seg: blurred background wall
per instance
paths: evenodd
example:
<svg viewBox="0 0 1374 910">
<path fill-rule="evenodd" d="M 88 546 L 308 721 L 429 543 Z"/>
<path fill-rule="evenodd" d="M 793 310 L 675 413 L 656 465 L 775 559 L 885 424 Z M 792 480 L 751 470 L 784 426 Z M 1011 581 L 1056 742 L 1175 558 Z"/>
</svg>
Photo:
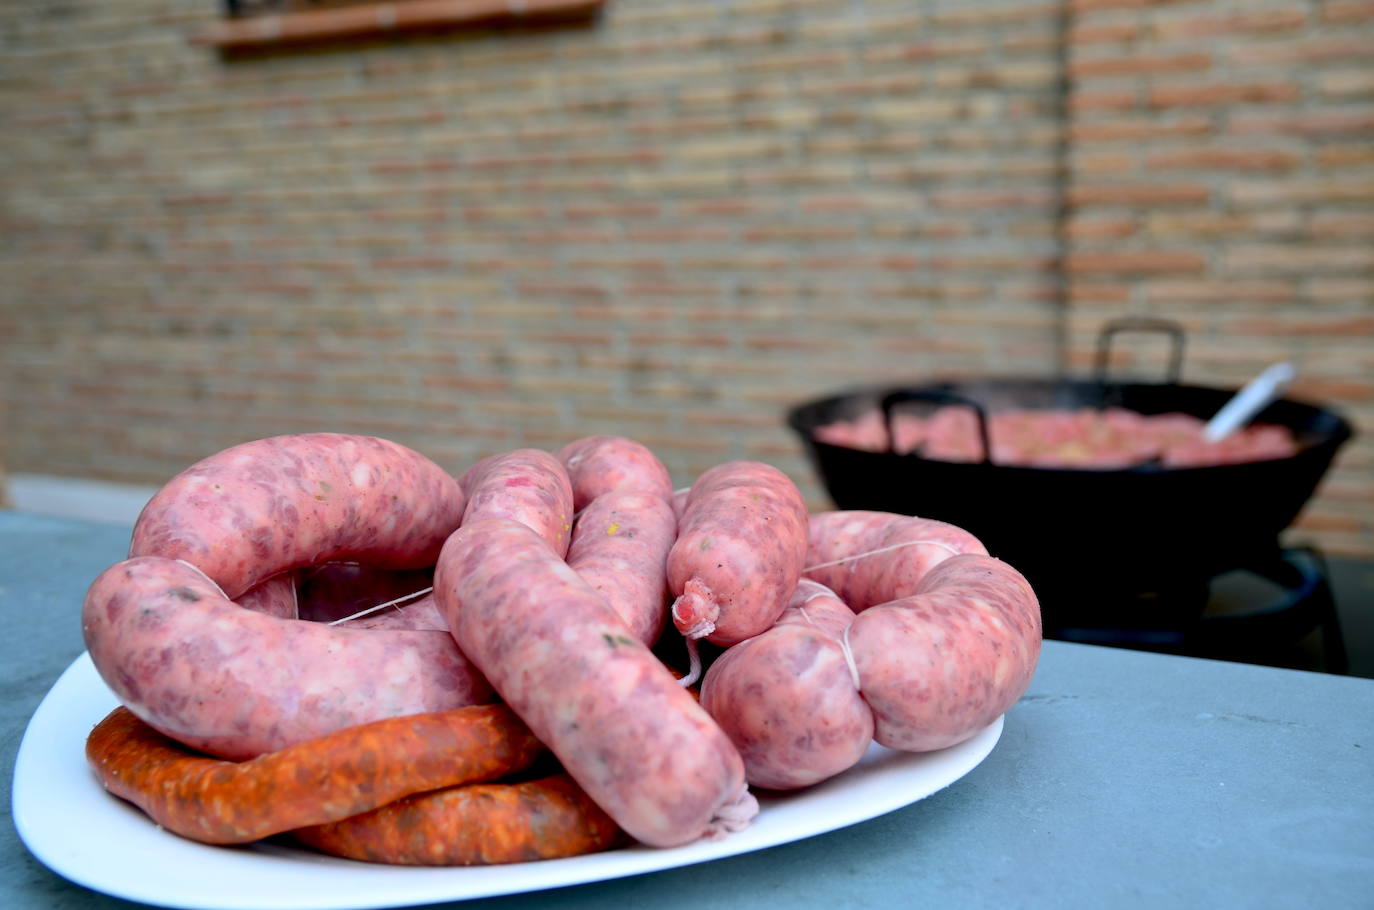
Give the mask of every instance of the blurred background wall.
<svg viewBox="0 0 1374 910">
<path fill-rule="evenodd" d="M 1189 330 L 1185 382 L 1236 388 L 1273 361 L 1294 360 L 1301 377 L 1289 394 L 1341 410 L 1359 431 L 1296 529 L 1334 553 L 1374 556 L 1374 2 L 1350 0 L 1012 2 L 1008 0 L 612 0 L 594 23 L 470 31 L 229 57 L 187 40 L 223 15 L 213 0 L 12 0 L 0 7 L 4 243 L 0 247 L 0 392 L 5 410 L 1 459 L 10 471 L 157 484 L 198 458 L 243 440 L 289 431 L 332 430 L 380 434 L 420 449 L 456 473 L 484 454 L 525 445 L 549 448 L 589 433 L 629 434 L 654 448 L 684 486 L 703 468 L 735 456 L 769 460 L 795 477 L 818 507 L 826 502 L 781 416 L 787 405 L 856 384 L 946 376 L 1085 373 L 1100 325 L 1119 314 L 1168 316 Z M 1148 374 L 1164 362 L 1150 347 L 1122 351 L 1123 367 Z"/>
</svg>

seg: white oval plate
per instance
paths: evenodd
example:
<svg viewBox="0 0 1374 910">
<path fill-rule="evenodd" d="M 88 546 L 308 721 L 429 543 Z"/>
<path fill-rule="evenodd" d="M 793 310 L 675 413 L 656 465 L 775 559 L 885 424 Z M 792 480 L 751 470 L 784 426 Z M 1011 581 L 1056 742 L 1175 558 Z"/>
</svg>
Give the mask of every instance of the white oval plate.
<svg viewBox="0 0 1374 910">
<path fill-rule="evenodd" d="M 524 892 L 625 877 L 737 855 L 795 841 L 865 821 L 920 800 L 958 780 L 983 761 L 997 743 L 1004 723 L 1001 718 L 966 742 L 939 752 L 916 754 L 896 752 L 874 744 L 856 767 L 813 788 L 787 795 L 760 794 L 761 812 L 749 828 L 718 841 L 703 841 L 672 849 L 633 847 L 579 857 L 502 866 L 426 868 L 375 865 L 329 857 L 271 842 L 240 847 L 214 847 L 186 840 L 161 829 L 131 805 L 106 793 L 86 764 L 84 746 L 87 733 L 118 703 L 85 653 L 61 675 L 32 717 L 16 757 L 12 809 L 19 836 L 37 859 L 59 875 L 88 888 L 125 899 L 192 910 L 351 910 L 355 908 L 398 907 Z"/>
</svg>

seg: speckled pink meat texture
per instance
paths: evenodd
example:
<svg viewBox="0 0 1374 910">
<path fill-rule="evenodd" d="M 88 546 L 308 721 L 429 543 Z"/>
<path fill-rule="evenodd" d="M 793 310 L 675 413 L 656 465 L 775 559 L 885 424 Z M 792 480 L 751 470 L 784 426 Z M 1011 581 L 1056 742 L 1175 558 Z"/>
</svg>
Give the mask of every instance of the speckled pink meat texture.
<svg viewBox="0 0 1374 910">
<path fill-rule="evenodd" d="M 843 634 L 855 616 L 834 594 L 820 584 L 802 579 L 781 618 L 767 631 L 728 649 L 713 662 L 701 684 L 701 705 L 719 722 L 744 759 L 749 784 L 770 789 L 796 789 L 817 783 L 851 768 L 865 753 L 874 735 L 874 716 L 859 692 L 844 652 Z"/>
<path fill-rule="evenodd" d="M 622 618 L 633 637 L 651 647 L 657 641 L 666 623 L 669 597 L 666 566 L 668 553 L 676 538 L 677 520 L 668 502 L 655 494 L 630 490 L 605 492 L 591 501 L 578 515 L 566 562 Z"/>
<path fill-rule="evenodd" d="M 580 512 L 597 497 L 613 491 L 639 491 L 652 494 L 670 502 L 674 493 L 670 476 L 665 466 L 648 448 L 634 440 L 615 436 L 592 436 L 576 440 L 560 449 L 557 456 L 567 469 L 574 493 L 574 508 Z"/>
<path fill-rule="evenodd" d="M 862 755 L 871 737 L 889 748 L 924 752 L 956 744 L 981 730 L 1007 710 L 1026 689 L 1037 663 L 1041 640 L 1040 606 L 1031 587 L 1013 567 L 987 556 L 980 542 L 961 528 L 925 519 L 877 512 L 848 511 L 811 515 L 807 576 L 800 582 L 786 611 L 769 631 L 728 649 L 710 668 L 702 685 L 702 703 L 728 733 L 744 757 L 750 784 L 775 788 L 805 787 L 847 769 Z M 848 605 L 820 582 L 822 578 L 845 593 Z"/>
<path fill-rule="evenodd" d="M 129 555 L 184 559 L 201 569 L 232 598 L 281 571 L 347 559 L 393 569 L 432 567 L 444 540 L 460 523 L 465 504 L 463 491 L 452 477 L 424 455 L 390 441 L 364 436 L 321 433 L 273 437 L 238 445 L 200 461 L 176 476 L 152 498 L 135 524 Z"/>
<path fill-rule="evenodd" d="M 459 480 L 468 500 L 462 523 L 494 518 L 511 519 L 535 530 L 560 557 L 566 555 L 569 546 L 574 513 L 572 485 L 564 465 L 553 454 L 537 449 L 521 449 L 484 458 L 471 467 Z"/>
<path fill-rule="evenodd" d="M 915 592 L 925 574 L 941 562 L 953 556 L 968 553 L 988 555 L 982 543 L 970 533 L 951 524 L 923 518 L 876 511 L 851 510 L 820 513 L 809 516 L 809 539 L 805 575 L 831 589 L 855 611 Z"/>
<path fill-rule="evenodd" d="M 310 622 L 278 618 L 241 609 L 193 565 L 159 557 L 138 557 L 118 563 L 100 575 L 88 590 L 83 610 L 83 636 L 97 670 L 123 704 L 156 729 L 184 744 L 224 758 L 239 760 L 282 748 L 342 728 L 389 717 L 443 710 L 491 701 L 491 687 L 460 652 L 446 631 L 349 631 Z"/>
<path fill-rule="evenodd" d="M 731 461 L 703 472 L 691 489 L 668 562 L 669 586 L 677 598 L 671 609 L 675 625 L 688 638 L 705 637 L 714 644 L 730 646 L 769 628 L 786 606 L 803 569 L 807 543 L 807 511 L 800 492 L 785 474 L 769 465 L 750 461 Z"/>
<path fill-rule="evenodd" d="M 457 642 L 487 676 L 502 697 L 552 751 L 593 800 L 632 836 L 652 846 L 674 846 L 743 826 L 758 808 L 746 789 L 741 758 L 726 736 L 676 679 L 590 587 L 530 529 L 511 520 L 495 519 L 467 523 L 447 541 L 436 571 L 436 596 Z"/>
<path fill-rule="evenodd" d="M 238 605 L 248 610 L 283 619 L 300 619 L 296 585 L 296 572 L 287 571 L 262 581 L 235 599 Z"/>
<path fill-rule="evenodd" d="M 1042 634 L 1039 602 L 1025 578 L 1008 564 L 984 555 L 954 555 L 930 570 L 912 596 L 895 598 L 859 613 L 848 632 L 848 643 L 854 656 L 862 693 L 875 715 L 875 739 L 884 746 L 907 751 L 928 751 L 957 744 L 985 727 L 1011 707 L 1027 688 L 1038 661 Z"/>
</svg>

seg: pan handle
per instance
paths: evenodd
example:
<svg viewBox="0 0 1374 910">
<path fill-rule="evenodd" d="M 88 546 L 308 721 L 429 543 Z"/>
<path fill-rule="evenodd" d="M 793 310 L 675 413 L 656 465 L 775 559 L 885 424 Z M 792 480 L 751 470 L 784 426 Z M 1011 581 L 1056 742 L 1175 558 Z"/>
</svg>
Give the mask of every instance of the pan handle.
<svg viewBox="0 0 1374 910">
<path fill-rule="evenodd" d="M 1177 385 L 1181 378 L 1185 341 L 1185 331 L 1180 324 L 1171 320 L 1146 317 L 1126 317 L 1108 322 L 1099 333 L 1095 373 L 1095 382 L 1106 386 L 1111 344 L 1114 335 L 1126 331 L 1153 332 L 1167 334 L 1170 339 L 1170 361 L 1166 379 L 1166 384 Z"/>
<path fill-rule="evenodd" d="M 910 402 L 925 402 L 968 407 L 974 411 L 977 417 L 979 437 L 982 447 L 984 464 L 991 464 L 991 451 L 988 416 L 982 405 L 973 400 L 949 391 L 936 389 L 924 390 L 898 390 L 886 393 L 880 401 L 887 437 L 889 454 L 896 454 L 896 436 L 893 421 L 893 410 L 898 405 Z"/>
</svg>

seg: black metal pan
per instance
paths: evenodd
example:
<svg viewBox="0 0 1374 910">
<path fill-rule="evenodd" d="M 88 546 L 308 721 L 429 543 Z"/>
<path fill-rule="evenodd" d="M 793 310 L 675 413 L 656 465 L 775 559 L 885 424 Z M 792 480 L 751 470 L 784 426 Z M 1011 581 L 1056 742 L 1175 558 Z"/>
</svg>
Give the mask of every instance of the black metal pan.
<svg viewBox="0 0 1374 910">
<path fill-rule="evenodd" d="M 986 414 L 1007 408 L 1064 409 L 1119 407 L 1149 415 L 1179 412 L 1208 420 L 1236 393 L 1232 390 L 1178 384 L 1182 343 L 1176 342 L 1169 381 L 1161 383 L 1114 383 L 1102 379 L 1111 332 L 1141 324 L 1115 324 L 1102 334 L 1098 379 L 991 378 L 854 389 L 796 406 L 786 415 L 837 508 L 882 510 L 937 519 L 963 527 L 978 536 L 993 554 L 1019 568 L 1036 588 L 1047 611 L 1080 612 L 1127 598 L 1158 596 L 1164 604 L 1178 591 L 1205 585 L 1210 577 L 1275 553 L 1280 533 L 1292 523 L 1353 431 L 1345 418 L 1315 405 L 1287 399 L 1276 400 L 1254 417 L 1256 422 L 1282 425 L 1293 433 L 1299 446 L 1293 456 L 1253 462 L 1195 467 L 1168 467 L 1152 462 L 1107 471 L 933 460 L 918 453 L 863 451 L 822 442 L 814 434 L 819 427 L 879 408 L 889 416 L 899 406 L 961 402 L 980 408 L 986 453 Z"/>
</svg>

